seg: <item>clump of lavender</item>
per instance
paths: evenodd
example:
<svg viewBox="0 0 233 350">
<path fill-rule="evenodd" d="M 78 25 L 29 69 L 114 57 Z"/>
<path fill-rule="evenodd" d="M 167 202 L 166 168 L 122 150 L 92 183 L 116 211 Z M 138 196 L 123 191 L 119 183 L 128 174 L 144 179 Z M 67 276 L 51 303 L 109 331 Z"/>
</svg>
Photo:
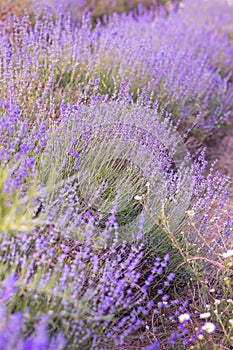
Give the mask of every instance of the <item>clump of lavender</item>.
<svg viewBox="0 0 233 350">
<path fill-rule="evenodd" d="M 116 102 L 114 101 L 101 104 L 97 101 L 89 107 L 85 106 L 74 107 L 72 111 L 67 109 L 63 119 L 58 128 L 56 128 L 44 151 L 41 166 L 41 180 L 45 187 L 53 182 L 54 189 L 51 193 L 51 201 L 56 200 L 55 194 L 59 185 L 63 187 L 65 181 L 72 181 L 77 187 L 77 197 L 85 210 L 90 210 L 104 220 L 110 215 L 113 208 L 117 206 L 117 217 L 119 228 L 125 238 L 134 238 L 134 233 L 138 226 L 140 213 L 144 212 L 145 220 L 145 230 L 150 231 L 157 224 L 161 217 L 162 206 L 170 207 L 170 211 L 174 210 L 173 220 L 183 219 L 178 215 L 183 215 L 188 207 L 192 191 L 193 181 L 190 167 L 189 174 L 185 170 L 188 166 L 190 160 L 178 134 L 167 116 L 162 117 L 154 113 L 152 109 L 145 107 L 141 104 L 135 105 L 123 97 Z M 170 197 L 175 196 L 174 177 L 176 172 L 178 193 L 180 204 L 180 214 L 175 210 L 176 204 Z"/>
<path fill-rule="evenodd" d="M 1 304 L 0 307 L 1 322 L 0 337 L 0 347 L 3 349 L 15 350 L 28 349 L 58 350 L 65 349 L 65 342 L 64 337 L 60 334 L 53 338 L 54 339 L 49 339 L 47 327 L 48 321 L 48 317 L 44 316 L 38 321 L 33 334 L 29 336 L 25 339 L 23 335 L 25 329 L 25 325 L 27 321 L 25 316 L 21 312 L 13 313 L 8 317 L 7 314 L 7 308 Z"/>
<path fill-rule="evenodd" d="M 119 80 L 129 78 L 129 88 L 136 96 L 136 91 L 146 86 L 148 90 L 153 91 L 160 104 L 171 112 L 174 119 L 181 115 L 186 120 L 198 122 L 208 134 L 216 122 L 226 117 L 227 111 L 231 104 L 232 89 L 228 90 L 228 78 L 222 79 L 217 71 L 213 52 L 207 51 L 202 42 L 203 38 L 195 28 L 189 27 L 179 20 L 182 15 L 175 14 L 166 20 L 159 18 L 154 18 L 149 14 L 136 19 L 129 16 L 116 17 L 108 21 L 96 46 L 97 54 L 97 67 L 100 77 L 108 88 L 112 79 L 113 84 L 119 84 Z M 222 49 L 216 50 L 216 45 L 222 45 L 222 39 L 217 37 L 213 34 L 209 33 L 204 41 L 208 47 L 210 40 L 214 42 L 214 52 L 221 53 Z M 194 37 L 195 43 L 190 47 L 190 41 L 184 39 L 189 36 Z M 225 43 L 224 53 L 227 49 L 229 44 Z M 182 23 L 177 26 L 177 21 Z"/>
<path fill-rule="evenodd" d="M 154 99 L 158 100 L 162 108 L 166 108 L 175 120 L 182 118 L 184 124 L 193 125 L 202 127 L 204 135 L 209 134 L 213 128 L 227 118 L 232 100 L 232 89 L 229 85 L 229 77 L 222 78 L 216 68 L 214 50 L 206 52 L 211 37 L 214 46 L 220 45 L 218 52 L 222 52 L 222 38 L 207 33 L 204 46 L 200 42 L 204 38 L 197 33 L 194 45 L 190 46 L 189 40 L 183 39 L 183 32 L 188 31 L 187 38 L 195 33 L 195 28 L 189 28 L 184 21 L 176 31 L 176 36 L 171 35 L 174 28 L 174 19 L 169 18 L 166 22 L 161 18 L 153 19 L 153 12 L 134 18 L 132 14 L 128 16 L 123 15 L 110 17 L 104 25 L 99 22 L 93 30 L 90 17 L 84 17 L 81 24 L 74 25 L 69 17 L 58 12 L 55 20 L 47 14 L 42 15 L 42 19 L 37 15 L 34 27 L 26 15 L 22 20 L 10 17 L 1 30 L 2 43 L 1 49 L 3 94 L 11 88 L 17 96 L 19 102 L 31 118 L 38 113 L 44 113 L 51 118 L 57 118 L 62 100 L 72 104 L 80 100 L 88 102 L 91 95 L 114 95 L 119 94 L 121 83 L 126 81 L 129 90 L 136 100 L 143 88 L 154 94 Z M 224 52 L 228 45 L 224 44 Z M 140 34 L 140 40 L 136 39 Z"/>
<path fill-rule="evenodd" d="M 48 349 L 52 350 L 59 349 L 61 350 L 65 348 L 65 340 L 62 334 L 59 333 L 51 339 L 49 336 L 48 327 L 49 319 L 49 315 L 43 315 L 33 319 L 33 328 L 30 324 L 30 316 L 28 310 L 23 313 L 19 311 L 13 311 L 13 307 L 14 299 L 18 290 L 18 278 L 16 274 L 12 273 L 1 281 L 0 294 L 0 313 L 1 317 L 0 328 L 0 346 L 3 350 L 6 348 L 10 350 L 17 349 L 15 350 L 26 349 Z M 16 306 L 17 310 L 18 306 Z"/>
<path fill-rule="evenodd" d="M 68 346 L 83 349 L 109 348 L 114 345 L 123 345 L 125 338 L 130 334 L 145 327 L 147 317 L 152 311 L 160 313 L 160 309 L 156 307 L 154 299 L 160 300 L 160 294 L 156 290 L 166 288 L 161 277 L 167 270 L 169 255 L 165 255 L 164 259 L 157 258 L 148 265 L 146 257 L 148 253 L 142 238 L 142 233 L 138 232 L 137 241 L 130 245 L 126 242 L 119 243 L 116 235 L 113 243 L 110 248 L 96 248 L 94 229 L 96 223 L 90 214 L 89 217 L 83 218 L 83 240 L 69 240 L 51 226 L 47 226 L 48 232 L 42 227 L 29 236 L 24 234 L 13 237 L 5 235 L 1 238 L 1 278 L 4 278 L 1 287 L 1 299 L 8 307 L 10 312 L 14 310 L 27 316 L 25 328 L 19 327 L 19 330 L 30 334 L 32 329 L 44 314 L 50 314 L 48 329 L 51 335 L 62 329 L 66 337 Z M 47 332 L 43 326 L 39 338 L 33 335 L 25 342 L 48 342 Z M 108 219 L 107 231 L 112 231 L 112 220 Z M 6 278 L 6 269 L 9 265 L 12 275 Z M 6 333 L 5 344 L 10 340 Z M 168 280 L 172 280 L 175 276 L 169 275 Z M 10 327 L 11 317 L 8 322 Z M 153 290 L 152 296 L 149 291 Z"/>
<path fill-rule="evenodd" d="M 171 261 L 180 264 L 194 250 L 201 235 L 205 241 L 214 230 L 212 223 L 207 225 L 206 215 L 223 215 L 226 205 L 213 209 L 214 204 L 218 201 L 227 203 L 228 178 L 220 178 L 212 169 L 209 175 L 205 175 L 207 162 L 203 151 L 194 161 L 187 152 L 170 119 L 164 115 L 155 114 L 153 110 L 140 104 L 135 105 L 123 97 L 116 102 L 101 104 L 97 101 L 90 106 L 77 106 L 64 112 L 63 120 L 51 136 L 44 151 L 40 172 L 41 182 L 49 193 L 44 203 L 44 211 L 51 214 L 55 208 L 52 222 L 56 222 L 57 228 L 68 235 L 82 237 L 79 221 L 84 213 L 90 213 L 98 223 L 95 228 L 95 241 L 101 240 L 105 230 L 105 220 L 115 212 L 115 228 L 122 240 L 134 241 L 138 226 L 144 221 L 143 234 L 149 237 L 149 244 L 153 249 L 155 255 L 168 249 L 173 252 Z M 194 212 L 199 229 L 198 233 L 189 227 L 189 215 Z M 183 253 L 183 244 L 189 248 Z"/>
<path fill-rule="evenodd" d="M 11 99 L 2 100 L 0 108 L 1 114 L 0 120 L 1 122 L 0 131 L 1 135 L 0 142 L 0 172 L 1 176 L 0 185 L 1 210 L 0 219 L 0 223 L 1 233 L 12 232 L 16 233 L 20 231 L 30 231 L 35 225 L 33 218 L 36 207 L 36 201 L 40 192 L 37 170 L 37 162 L 40 157 L 40 152 L 46 144 L 47 131 L 46 122 L 38 116 L 33 122 L 24 117 L 22 110 L 12 95 Z"/>
<path fill-rule="evenodd" d="M 231 0 L 221 0 L 205 1 L 203 2 L 198 0 L 195 3 L 189 0 L 186 0 L 180 7 L 186 21 L 194 23 L 196 27 L 201 27 L 203 24 L 206 25 L 214 31 L 214 32 L 223 33 L 226 35 L 232 35 L 232 18 L 233 8 Z"/>
<path fill-rule="evenodd" d="M 191 46 L 196 53 L 203 52 L 207 54 L 209 60 L 219 69 L 222 76 L 232 76 L 232 57 L 233 47 L 230 35 L 232 28 L 233 7 L 228 4 L 227 0 L 219 1 L 196 1 L 194 2 L 187 0 L 180 7 L 178 13 L 171 13 L 168 19 L 169 25 L 166 24 L 166 19 L 164 22 L 168 29 L 166 32 L 167 40 L 173 40 L 172 37 L 179 36 L 179 41 Z"/>
</svg>

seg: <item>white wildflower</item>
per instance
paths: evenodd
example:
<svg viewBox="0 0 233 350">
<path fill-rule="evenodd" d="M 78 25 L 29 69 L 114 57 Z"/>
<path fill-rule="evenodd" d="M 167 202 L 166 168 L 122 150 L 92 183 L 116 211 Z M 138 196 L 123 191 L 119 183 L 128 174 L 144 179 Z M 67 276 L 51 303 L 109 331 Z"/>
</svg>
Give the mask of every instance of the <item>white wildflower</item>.
<svg viewBox="0 0 233 350">
<path fill-rule="evenodd" d="M 142 200 L 143 197 L 139 195 L 137 195 L 133 198 L 138 201 Z"/>
<path fill-rule="evenodd" d="M 228 250 L 227 252 L 222 254 L 223 258 L 225 259 L 233 256 L 233 250 Z"/>
<path fill-rule="evenodd" d="M 210 322 L 206 322 L 202 327 L 202 331 L 203 330 L 208 333 L 212 333 L 214 332 L 216 327 L 215 326 L 214 324 Z"/>
<path fill-rule="evenodd" d="M 210 312 L 206 312 L 201 314 L 200 313 L 200 318 L 203 319 L 209 318 L 211 316 Z"/>
<path fill-rule="evenodd" d="M 179 317 L 179 322 L 182 323 L 186 321 L 189 321 L 190 319 L 190 315 L 187 313 L 186 313 L 179 315 L 178 319 Z"/>
</svg>

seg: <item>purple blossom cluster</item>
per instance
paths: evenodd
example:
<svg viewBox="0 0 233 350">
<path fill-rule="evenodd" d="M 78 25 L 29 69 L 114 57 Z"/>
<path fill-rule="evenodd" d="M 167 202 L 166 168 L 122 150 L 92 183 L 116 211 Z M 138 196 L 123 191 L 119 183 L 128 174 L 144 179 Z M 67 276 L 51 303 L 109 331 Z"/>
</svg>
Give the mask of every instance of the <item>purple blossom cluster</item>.
<svg viewBox="0 0 233 350">
<path fill-rule="evenodd" d="M 77 23 L 66 13 L 59 9 L 54 15 L 36 8 L 33 20 L 27 14 L 21 19 L 9 16 L 0 28 L 0 303 L 0 349 L 112 349 L 116 346 L 123 349 L 129 336 L 142 333 L 153 343 L 144 349 L 196 344 L 201 336 L 212 327 L 206 323 L 200 333 L 190 330 L 192 314 L 187 303 L 172 297 L 173 286 L 181 279 L 183 284 L 190 275 L 195 276 L 188 253 L 209 263 L 209 254 L 214 253 L 225 242 L 210 240 L 221 222 L 221 233 L 226 236 L 231 234 L 232 223 L 227 211 L 229 179 L 207 169 L 204 150 L 192 154 L 186 149 L 185 142 L 194 129 L 200 139 L 209 135 L 228 118 L 232 108 L 233 89 L 231 84 L 232 56 L 232 44 L 229 37 L 218 30 L 218 25 L 209 25 L 204 19 L 190 23 L 190 11 L 195 11 L 187 5 L 166 17 L 161 14 L 156 16 L 153 10 L 107 17 L 93 23 L 90 13 Z M 166 322 L 173 322 L 172 332 L 160 341 L 156 335 L 165 317 Z"/>
</svg>

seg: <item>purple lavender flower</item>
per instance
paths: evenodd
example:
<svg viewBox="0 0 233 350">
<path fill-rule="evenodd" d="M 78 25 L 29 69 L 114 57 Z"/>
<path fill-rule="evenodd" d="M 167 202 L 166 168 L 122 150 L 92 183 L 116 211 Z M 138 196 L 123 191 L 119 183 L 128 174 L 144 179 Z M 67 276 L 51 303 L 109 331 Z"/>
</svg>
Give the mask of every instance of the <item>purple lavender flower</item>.
<svg viewBox="0 0 233 350">
<path fill-rule="evenodd" d="M 0 349 L 19 350 L 23 349 L 32 350 L 45 350 L 49 349 L 52 350 L 59 349 L 61 350 L 65 348 L 65 342 L 64 337 L 60 334 L 50 340 L 48 336 L 47 330 L 48 318 L 47 316 L 41 319 L 38 324 L 34 333 L 28 338 L 24 340 L 23 333 L 25 326 L 25 322 L 23 314 L 19 312 L 17 313 L 11 314 L 9 318 L 7 318 L 6 313 L 6 308 L 1 303 L 0 307 L 1 319 L 0 342 Z"/>
<path fill-rule="evenodd" d="M 3 282 L 1 288 L 1 294 L 0 299 L 5 303 L 7 303 L 13 296 L 17 289 L 16 284 L 17 280 L 17 276 L 15 275 L 9 275 Z"/>
</svg>

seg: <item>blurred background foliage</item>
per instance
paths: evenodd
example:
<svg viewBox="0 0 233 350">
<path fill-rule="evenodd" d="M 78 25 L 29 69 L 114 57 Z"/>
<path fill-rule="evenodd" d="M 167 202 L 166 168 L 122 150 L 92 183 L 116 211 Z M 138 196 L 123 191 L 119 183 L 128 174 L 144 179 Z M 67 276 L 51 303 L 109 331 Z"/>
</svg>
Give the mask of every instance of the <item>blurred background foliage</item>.
<svg viewBox="0 0 233 350">
<path fill-rule="evenodd" d="M 43 4 L 47 5 L 52 9 L 56 7 L 57 5 L 61 5 L 67 9 L 70 9 L 73 15 L 77 19 L 81 17 L 82 13 L 87 11 L 92 13 L 93 18 L 100 18 L 104 15 L 110 15 L 116 12 L 119 13 L 127 13 L 140 7 L 149 9 L 151 7 L 158 11 L 161 7 L 167 12 L 173 9 L 178 7 L 181 0 L 43 0 L 39 1 L 33 0 L 0 0 L 0 22 L 4 21 L 4 20 L 9 12 L 14 14 L 19 17 L 23 16 L 26 8 L 30 15 L 32 11 L 33 5 L 39 6 Z"/>
</svg>

